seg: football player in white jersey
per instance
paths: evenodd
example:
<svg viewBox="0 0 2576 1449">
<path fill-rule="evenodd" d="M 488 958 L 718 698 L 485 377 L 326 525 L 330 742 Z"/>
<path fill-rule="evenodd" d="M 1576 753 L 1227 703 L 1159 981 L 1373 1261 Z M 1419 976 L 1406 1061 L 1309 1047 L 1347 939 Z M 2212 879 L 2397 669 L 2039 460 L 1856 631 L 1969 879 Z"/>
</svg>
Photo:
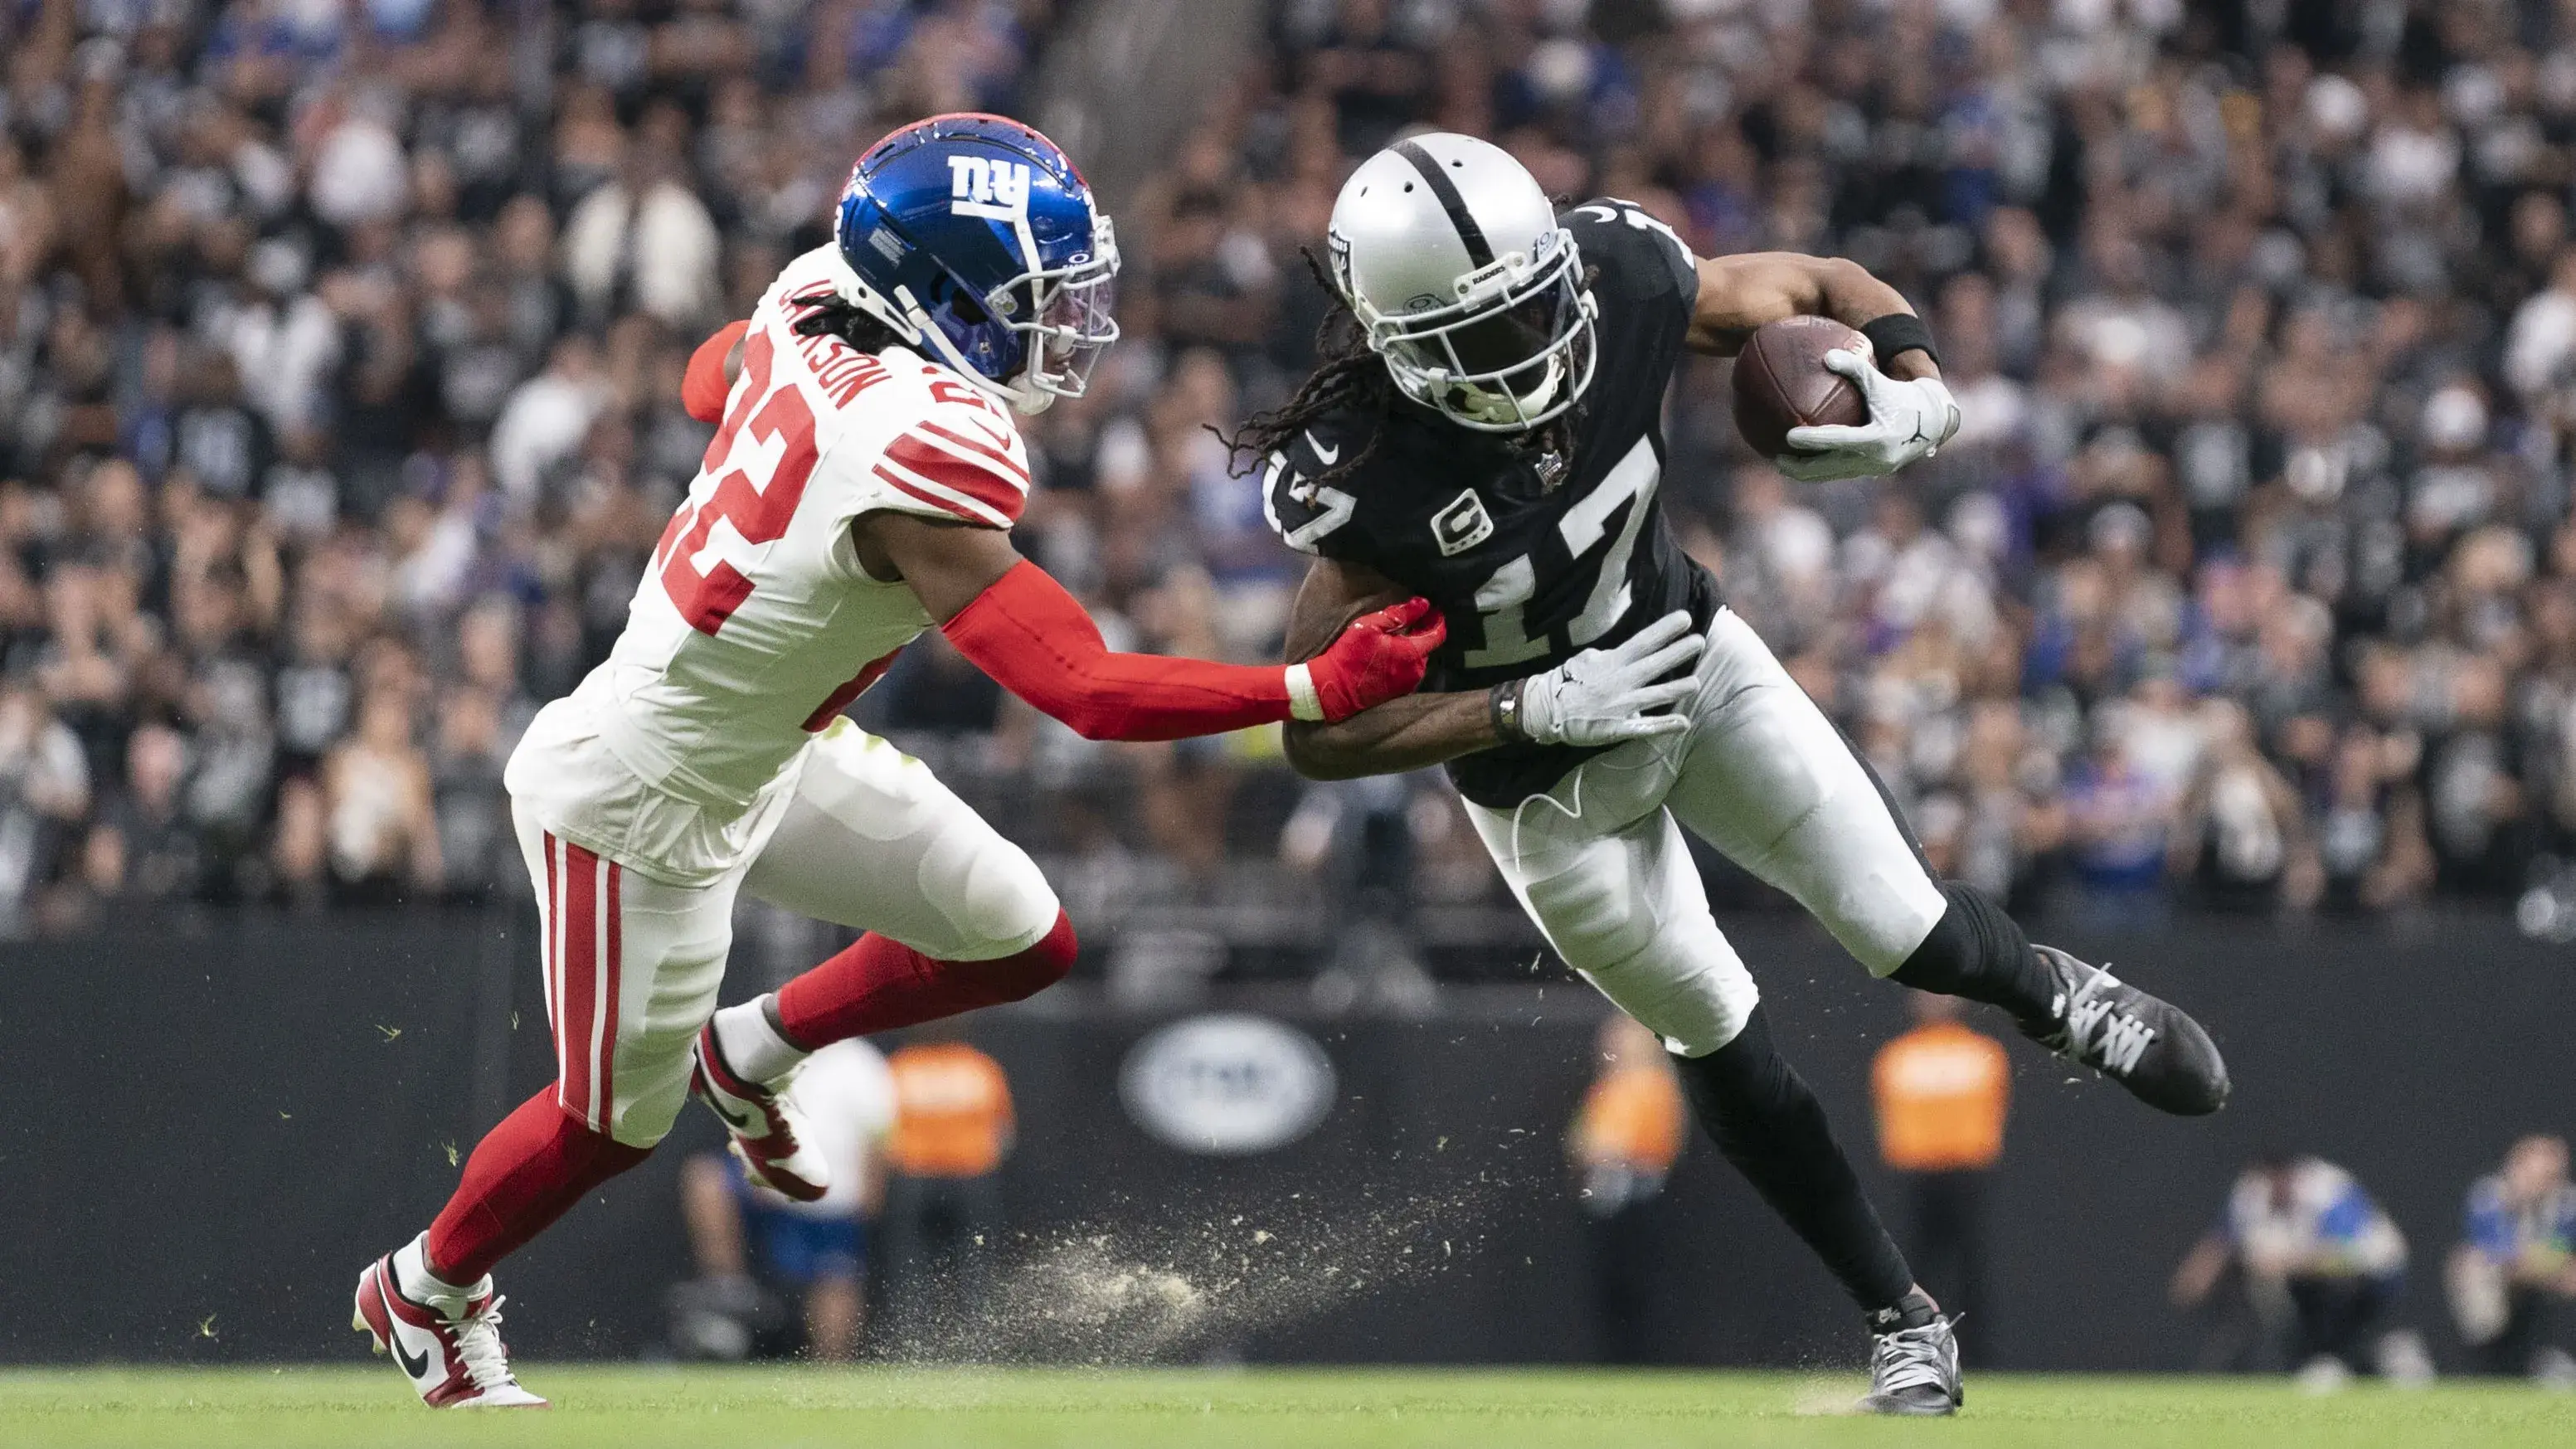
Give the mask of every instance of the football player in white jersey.
<svg viewBox="0 0 2576 1449">
<path fill-rule="evenodd" d="M 560 1075 L 484 1137 L 431 1228 L 362 1271 L 354 1320 L 433 1407 L 541 1405 L 510 1373 L 489 1269 L 604 1181 L 645 1157 L 693 1090 L 722 1117 L 751 1176 L 795 1199 L 821 1197 L 827 1170 L 800 1142 L 780 1089 L 803 1056 L 831 1042 L 1025 996 L 1061 978 L 1075 958 L 1072 927 L 1034 864 L 908 757 L 839 714 L 905 644 L 933 626 L 1013 692 L 1092 738 L 1171 739 L 1293 719 L 1338 720 L 1413 688 L 1443 627 L 1420 599 L 1360 620 L 1309 665 L 1260 668 L 1109 652 L 1082 607 L 1008 543 L 1030 482 L 1014 416 L 1081 392 L 1092 360 L 1113 340 L 1114 235 L 1077 171 L 1045 137 L 1006 119 L 940 116 L 895 132 L 861 158 L 840 204 L 835 241 L 789 263 L 741 330 L 739 377 L 709 385 L 702 357 L 691 401 L 723 419 L 692 489 L 665 531 L 610 658 L 534 721 L 505 775 L 521 845 L 541 896 L 546 997 Z M 716 1015 L 734 901 L 741 892 L 870 934 L 779 992 Z"/>
</svg>

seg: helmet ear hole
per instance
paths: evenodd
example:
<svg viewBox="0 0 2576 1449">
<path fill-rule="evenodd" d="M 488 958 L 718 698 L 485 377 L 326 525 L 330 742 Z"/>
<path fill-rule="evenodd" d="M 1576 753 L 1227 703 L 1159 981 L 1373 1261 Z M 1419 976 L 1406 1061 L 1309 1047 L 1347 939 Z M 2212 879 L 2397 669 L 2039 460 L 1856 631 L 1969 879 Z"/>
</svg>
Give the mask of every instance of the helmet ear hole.
<svg viewBox="0 0 2576 1449">
<path fill-rule="evenodd" d="M 975 297 L 969 290 L 950 279 L 943 279 L 944 284 L 942 301 L 961 322 L 971 326 L 981 326 L 991 319 L 980 298 Z"/>
</svg>

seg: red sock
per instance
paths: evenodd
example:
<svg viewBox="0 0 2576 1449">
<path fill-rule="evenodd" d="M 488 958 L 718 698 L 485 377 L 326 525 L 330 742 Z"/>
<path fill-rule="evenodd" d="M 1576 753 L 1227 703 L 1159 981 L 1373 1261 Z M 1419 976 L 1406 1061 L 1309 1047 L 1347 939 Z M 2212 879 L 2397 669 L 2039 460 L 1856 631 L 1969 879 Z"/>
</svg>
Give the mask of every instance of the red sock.
<svg viewBox="0 0 2576 1449">
<path fill-rule="evenodd" d="M 651 1149 L 625 1145 L 587 1128 L 559 1107 L 556 1086 L 550 1084 L 516 1108 L 481 1140 L 468 1160 L 460 1184 L 429 1230 L 424 1252 L 431 1272 L 445 1282 L 465 1287 L 481 1279 L 501 1259 L 537 1235 L 595 1187 L 642 1161 Z"/>
<path fill-rule="evenodd" d="M 1010 956 L 978 961 L 942 962 L 873 932 L 777 991 L 778 1025 L 792 1044 L 807 1051 L 854 1036 L 902 1028 L 1025 997 L 1065 977 L 1074 962 L 1078 945 L 1069 918 L 1061 910 L 1052 930 L 1036 944 Z"/>
</svg>

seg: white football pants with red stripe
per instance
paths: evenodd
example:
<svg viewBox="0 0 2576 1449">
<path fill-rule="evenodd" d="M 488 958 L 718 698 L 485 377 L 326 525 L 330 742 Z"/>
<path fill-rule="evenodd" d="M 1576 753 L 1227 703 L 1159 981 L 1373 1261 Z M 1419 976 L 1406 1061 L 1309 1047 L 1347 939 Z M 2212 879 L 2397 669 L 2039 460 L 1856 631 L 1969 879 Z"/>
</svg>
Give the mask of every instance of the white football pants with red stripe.
<svg viewBox="0 0 2576 1449">
<path fill-rule="evenodd" d="M 882 934 L 937 960 L 990 960 L 1025 951 L 1052 930 L 1061 908 L 1035 863 L 936 780 L 925 765 L 843 721 L 809 744 L 797 787 L 776 809 L 775 823 L 739 866 L 711 884 L 683 887 L 654 878 L 648 862 L 612 860 L 550 832 L 525 802 L 513 799 L 518 837 L 541 902 L 547 1009 L 557 1051 L 559 1101 L 569 1114 L 621 1143 L 649 1148 L 667 1134 L 686 1098 L 691 1041 L 715 1009 L 729 949 L 735 900 L 741 892 L 809 917 Z"/>
</svg>

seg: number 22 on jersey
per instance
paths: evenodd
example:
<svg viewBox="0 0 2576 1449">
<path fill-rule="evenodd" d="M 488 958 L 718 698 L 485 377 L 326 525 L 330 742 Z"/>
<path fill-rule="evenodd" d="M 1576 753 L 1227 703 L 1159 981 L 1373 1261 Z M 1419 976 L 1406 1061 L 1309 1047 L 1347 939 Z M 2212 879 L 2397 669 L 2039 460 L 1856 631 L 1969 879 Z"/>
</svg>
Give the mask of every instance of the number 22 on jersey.
<svg viewBox="0 0 2576 1449">
<path fill-rule="evenodd" d="M 771 390 L 774 345 L 766 331 L 754 331 L 745 344 L 742 357 L 744 386 L 703 457 L 702 474 L 716 479 L 712 488 L 676 511 L 657 548 L 665 591 L 685 620 L 699 632 L 714 636 L 753 591 L 747 572 L 759 549 L 785 535 L 817 461 L 814 414 L 801 389 L 788 381 Z"/>
</svg>

